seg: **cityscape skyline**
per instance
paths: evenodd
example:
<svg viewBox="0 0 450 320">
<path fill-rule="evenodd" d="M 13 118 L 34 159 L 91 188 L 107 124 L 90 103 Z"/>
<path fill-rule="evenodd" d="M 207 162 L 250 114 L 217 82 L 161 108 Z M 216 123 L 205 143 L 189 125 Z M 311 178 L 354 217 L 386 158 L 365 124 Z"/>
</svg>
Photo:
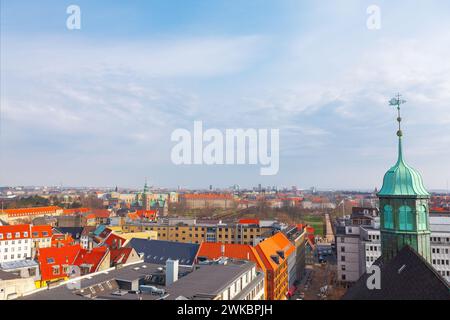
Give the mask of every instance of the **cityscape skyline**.
<svg viewBox="0 0 450 320">
<path fill-rule="evenodd" d="M 386 104 L 398 90 L 409 101 L 403 112 L 405 137 L 406 161 L 421 172 L 427 190 L 446 190 L 450 176 L 450 150 L 446 147 L 450 142 L 448 103 L 450 96 L 449 70 L 450 42 L 445 30 L 450 28 L 445 12 L 449 4 L 435 1 L 425 4 L 414 2 L 379 3 L 382 15 L 381 30 L 369 30 L 366 26 L 368 1 L 324 4 L 284 1 L 259 4 L 250 1 L 239 6 L 218 2 L 204 4 L 188 1 L 184 5 L 133 2 L 131 6 L 117 3 L 77 1 L 82 10 L 82 30 L 70 31 L 65 28 L 65 5 L 52 1 L 7 3 L 2 0 L 1 57 L 1 126 L 0 143 L 1 185 L 40 185 L 113 186 L 140 187 L 146 175 L 157 186 L 186 186 L 197 188 L 208 186 L 252 185 L 317 186 L 324 189 L 369 190 L 381 187 L 383 172 L 396 161 L 395 110 Z M 170 133 L 179 127 L 191 130 L 194 120 L 202 120 L 206 128 L 269 128 L 280 129 L 280 170 L 276 176 L 260 177 L 258 166 L 175 166 L 170 160 Z M 38 30 L 28 12 L 33 12 L 40 18 Z M 253 19 L 249 23 L 246 12 L 252 12 Z"/>
</svg>

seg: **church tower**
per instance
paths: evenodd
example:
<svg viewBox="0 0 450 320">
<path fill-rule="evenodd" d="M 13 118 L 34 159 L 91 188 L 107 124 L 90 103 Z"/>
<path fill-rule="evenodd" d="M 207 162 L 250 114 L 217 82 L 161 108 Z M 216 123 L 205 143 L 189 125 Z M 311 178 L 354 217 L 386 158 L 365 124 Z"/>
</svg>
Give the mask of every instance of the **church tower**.
<svg viewBox="0 0 450 320">
<path fill-rule="evenodd" d="M 145 179 L 145 183 L 142 195 L 142 206 L 144 210 L 150 210 L 151 206 L 149 194 L 149 190 L 147 182 L 147 179 Z"/>
<path fill-rule="evenodd" d="M 402 141 L 403 135 L 401 127 L 400 105 L 407 102 L 398 94 L 395 98 L 391 99 L 389 103 L 397 108 L 398 114 L 397 120 L 400 125 L 397 132 L 398 140 L 398 159 L 395 165 L 387 171 L 384 177 L 382 187 L 378 194 L 381 216 L 380 224 L 382 253 L 383 259 L 386 262 L 393 258 L 405 245 L 409 245 L 425 259 L 431 263 L 430 235 L 429 220 L 429 203 L 430 195 L 426 190 L 419 172 L 407 165 L 403 158 Z"/>
</svg>

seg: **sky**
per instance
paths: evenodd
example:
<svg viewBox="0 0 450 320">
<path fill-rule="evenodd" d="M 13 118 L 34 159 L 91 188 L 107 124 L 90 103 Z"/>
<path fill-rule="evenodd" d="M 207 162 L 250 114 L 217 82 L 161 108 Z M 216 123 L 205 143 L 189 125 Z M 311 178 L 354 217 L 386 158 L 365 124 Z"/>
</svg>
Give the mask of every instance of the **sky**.
<svg viewBox="0 0 450 320">
<path fill-rule="evenodd" d="M 383 175 L 397 161 L 396 112 L 387 102 L 399 91 L 407 101 L 402 110 L 404 155 L 407 163 L 421 172 L 427 189 L 446 189 L 450 176 L 450 3 L 445 0 L 370 1 L 360 0 L 317 1 L 295 0 L 176 0 L 126 1 L 43 0 L 37 1 L 1 0 L 0 185 L 41 185 L 142 187 L 146 177 L 152 186 L 188 188 L 269 185 L 307 188 L 369 190 L 381 187 Z M 201 120 L 205 128 L 227 129 L 246 128 L 280 130 L 280 165 L 278 175 L 260 176 L 260 165 L 174 165 L 171 160 L 171 133 L 180 127 L 192 131 L 195 120 Z M 81 8 L 81 30 L 68 30 L 66 8 L 73 3 Z M 372 30 L 367 27 L 369 5 L 380 7 L 380 29 Z"/>
</svg>

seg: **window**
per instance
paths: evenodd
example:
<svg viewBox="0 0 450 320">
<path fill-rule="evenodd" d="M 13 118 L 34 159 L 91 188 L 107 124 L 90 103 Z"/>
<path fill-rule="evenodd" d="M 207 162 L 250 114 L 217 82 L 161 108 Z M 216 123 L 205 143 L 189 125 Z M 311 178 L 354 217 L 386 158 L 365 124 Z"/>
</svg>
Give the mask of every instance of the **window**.
<svg viewBox="0 0 450 320">
<path fill-rule="evenodd" d="M 393 213 L 393 209 L 391 205 L 385 205 L 384 208 L 384 227 L 387 229 L 392 229 L 394 228 Z"/>
<path fill-rule="evenodd" d="M 408 206 L 404 205 L 400 207 L 399 212 L 399 224 L 400 230 L 410 231 L 413 230 L 413 216 L 411 208 Z"/>
<path fill-rule="evenodd" d="M 20 232 L 16 232 L 15 235 L 16 238 L 20 238 Z"/>
<path fill-rule="evenodd" d="M 345 261 L 345 256 L 341 256 L 341 261 L 345 262 L 343 261 Z"/>
<path fill-rule="evenodd" d="M 341 252 L 345 252 L 345 247 L 343 245 L 341 248 Z"/>
<path fill-rule="evenodd" d="M 426 230 L 427 228 L 427 219 L 426 208 L 424 205 L 420 205 L 417 210 L 418 212 L 418 229 L 421 230 Z"/>
</svg>

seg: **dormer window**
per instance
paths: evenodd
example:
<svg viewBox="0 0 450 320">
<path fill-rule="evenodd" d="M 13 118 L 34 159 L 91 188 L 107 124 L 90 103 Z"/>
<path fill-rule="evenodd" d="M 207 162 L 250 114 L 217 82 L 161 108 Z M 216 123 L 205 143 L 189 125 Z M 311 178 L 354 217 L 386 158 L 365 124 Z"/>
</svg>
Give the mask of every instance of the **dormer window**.
<svg viewBox="0 0 450 320">
<path fill-rule="evenodd" d="M 276 252 L 278 253 L 276 254 L 278 254 L 283 260 L 285 256 L 284 255 L 284 251 L 280 250 Z"/>
<path fill-rule="evenodd" d="M 277 264 L 279 264 L 279 256 L 277 255 L 271 255 L 271 259 Z"/>
</svg>

